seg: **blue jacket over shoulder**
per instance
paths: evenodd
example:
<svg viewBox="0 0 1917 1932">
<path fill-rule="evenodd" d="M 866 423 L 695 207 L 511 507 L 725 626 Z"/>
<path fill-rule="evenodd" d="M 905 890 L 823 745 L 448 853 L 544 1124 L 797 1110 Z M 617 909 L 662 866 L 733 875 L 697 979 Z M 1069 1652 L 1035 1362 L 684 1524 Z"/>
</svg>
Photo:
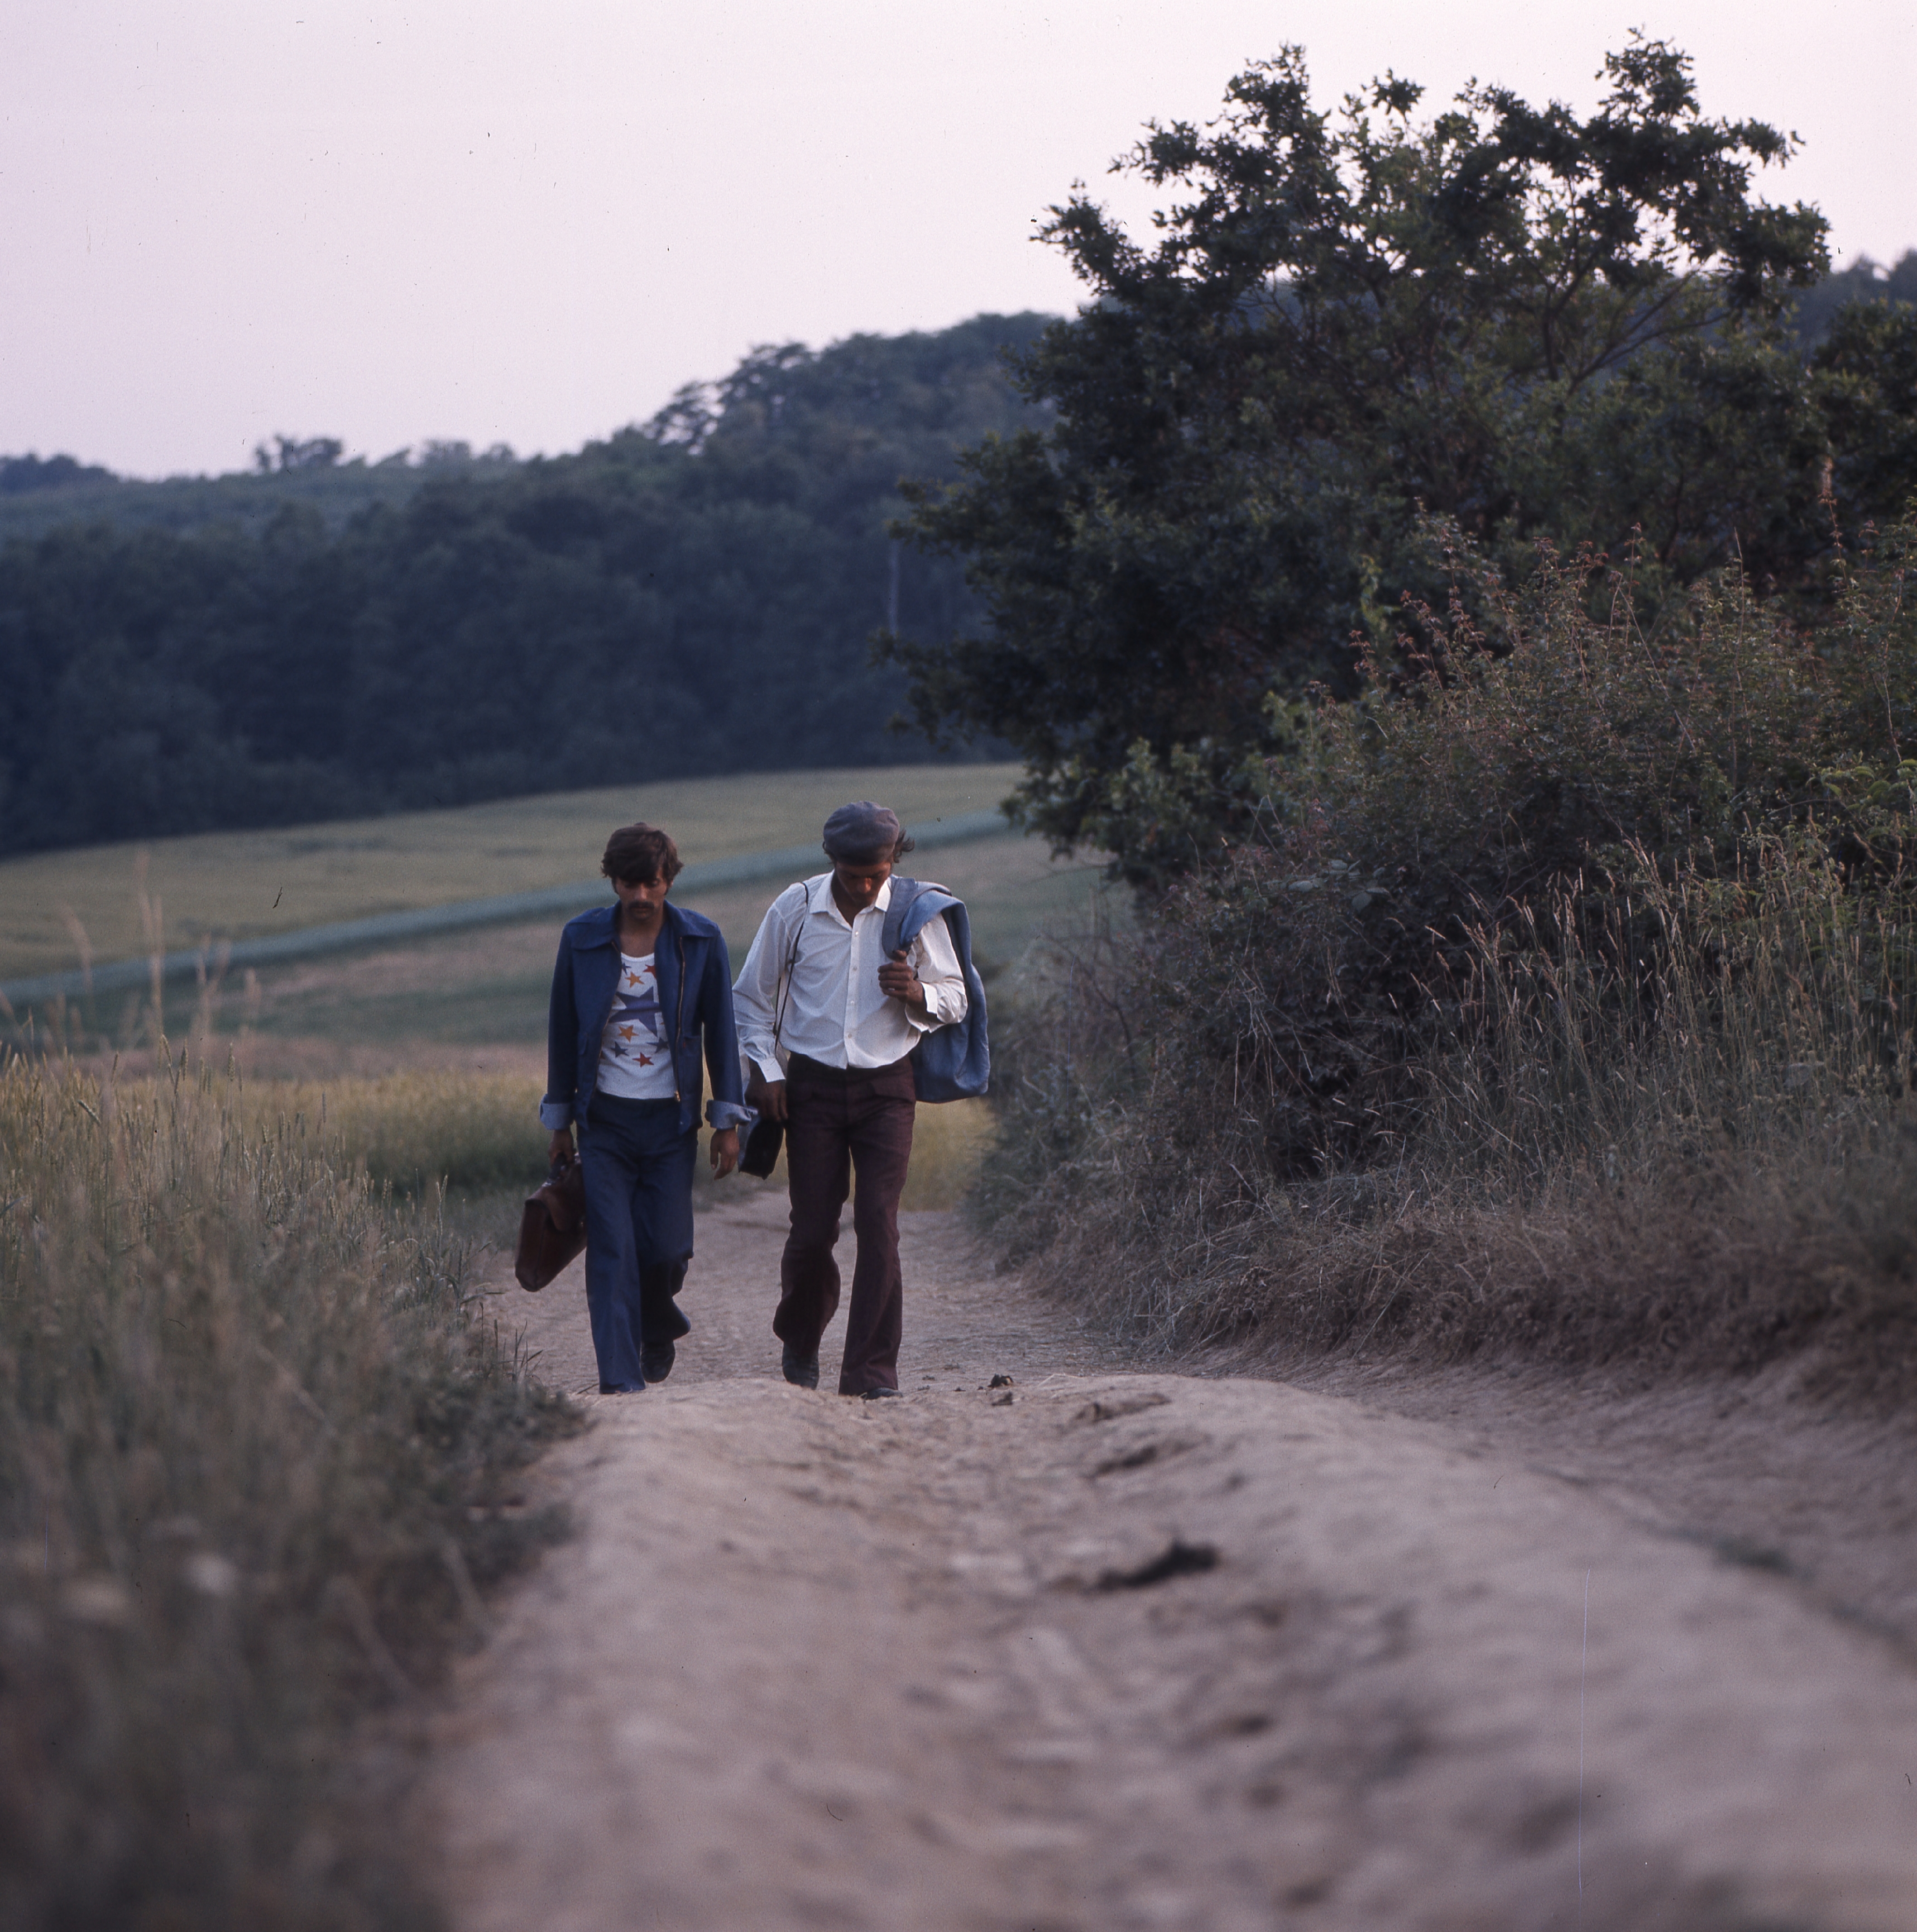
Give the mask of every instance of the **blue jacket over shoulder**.
<svg viewBox="0 0 1917 1932">
<path fill-rule="evenodd" d="M 752 1117 L 743 1102 L 742 1072 L 735 1028 L 727 950 L 719 927 L 702 916 L 666 902 L 654 959 L 662 1011 L 669 1029 L 684 1132 L 696 1126 L 703 1088 L 701 1045 L 714 1090 L 706 1115 L 715 1129 L 737 1125 Z M 557 956 L 549 1012 L 548 1090 L 540 1110 L 541 1124 L 550 1131 L 584 1118 L 596 1085 L 602 1040 L 617 990 L 620 956 L 616 928 L 619 907 L 614 903 L 575 917 L 563 928 Z"/>
<path fill-rule="evenodd" d="M 943 916 L 960 962 L 967 992 L 968 1010 L 963 1018 L 924 1034 L 909 1055 L 917 1099 L 930 1103 L 984 1096 L 989 1089 L 990 1054 L 984 988 L 972 958 L 968 914 L 963 903 L 942 884 L 893 874 L 890 901 L 882 928 L 882 948 L 888 958 L 897 947 L 908 944 L 934 916 Z"/>
</svg>

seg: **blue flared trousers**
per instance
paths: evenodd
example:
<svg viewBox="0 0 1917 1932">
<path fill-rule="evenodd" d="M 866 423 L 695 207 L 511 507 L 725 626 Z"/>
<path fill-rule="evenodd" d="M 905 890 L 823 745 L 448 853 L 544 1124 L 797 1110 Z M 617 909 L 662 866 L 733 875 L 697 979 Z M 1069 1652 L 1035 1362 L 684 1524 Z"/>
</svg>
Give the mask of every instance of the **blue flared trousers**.
<svg viewBox="0 0 1917 1932">
<path fill-rule="evenodd" d="M 687 1333 L 690 1325 L 675 1302 L 693 1250 L 693 1179 L 698 1148 L 697 1130 L 681 1132 L 677 1100 L 636 1100 L 596 1094 L 579 1134 L 587 1223 L 586 1286 L 591 1330 L 602 1390 L 636 1390 L 645 1388 L 642 1352 Z"/>
</svg>

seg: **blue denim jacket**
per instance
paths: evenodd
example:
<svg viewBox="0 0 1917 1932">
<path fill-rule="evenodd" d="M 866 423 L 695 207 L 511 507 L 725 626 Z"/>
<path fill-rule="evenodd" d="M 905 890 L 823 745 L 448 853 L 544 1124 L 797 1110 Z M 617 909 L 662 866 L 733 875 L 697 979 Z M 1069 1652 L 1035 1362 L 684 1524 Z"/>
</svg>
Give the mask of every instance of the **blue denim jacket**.
<svg viewBox="0 0 1917 1932">
<path fill-rule="evenodd" d="M 735 1126 L 752 1118 L 743 1102 L 743 1077 L 735 1033 L 727 950 L 718 926 L 702 916 L 669 902 L 654 952 L 661 1010 L 669 1030 L 684 1132 L 696 1125 L 703 1086 L 700 1046 L 711 1072 L 714 1094 L 706 1114 L 714 1128 Z M 542 1126 L 554 1131 L 584 1118 L 596 1085 L 602 1040 L 615 994 L 620 967 L 616 903 L 578 916 L 565 926 L 558 948 L 549 1008 L 548 1090 L 539 1112 Z"/>
</svg>

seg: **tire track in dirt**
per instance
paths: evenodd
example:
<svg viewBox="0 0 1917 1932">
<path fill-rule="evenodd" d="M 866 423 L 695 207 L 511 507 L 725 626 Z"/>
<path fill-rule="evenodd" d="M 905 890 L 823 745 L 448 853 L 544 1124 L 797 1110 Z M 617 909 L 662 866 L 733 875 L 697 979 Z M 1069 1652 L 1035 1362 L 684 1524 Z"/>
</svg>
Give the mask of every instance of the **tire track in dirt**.
<svg viewBox="0 0 1917 1932">
<path fill-rule="evenodd" d="M 1579 1927 L 1695 1932 L 1917 1925 L 1917 1684 L 1890 1646 L 1823 1615 L 1789 1580 L 1734 1565 L 1453 1430 L 1273 1382 L 1119 1374 L 1065 1318 L 1007 1280 L 980 1280 L 939 1216 L 918 1218 L 908 1247 L 907 1401 L 862 1405 L 777 1381 L 768 1322 L 779 1203 L 762 1194 L 706 1215 L 687 1307 L 698 1325 L 670 1384 L 597 1408 L 598 1427 L 549 1458 L 539 1481 L 574 1501 L 584 1531 L 518 1592 L 445 1724 L 434 1787 L 446 1886 L 461 1932 L 628 1928 L 1185 1928 Z M 566 1304 L 541 1300 L 548 1371 L 561 1366 Z"/>
</svg>

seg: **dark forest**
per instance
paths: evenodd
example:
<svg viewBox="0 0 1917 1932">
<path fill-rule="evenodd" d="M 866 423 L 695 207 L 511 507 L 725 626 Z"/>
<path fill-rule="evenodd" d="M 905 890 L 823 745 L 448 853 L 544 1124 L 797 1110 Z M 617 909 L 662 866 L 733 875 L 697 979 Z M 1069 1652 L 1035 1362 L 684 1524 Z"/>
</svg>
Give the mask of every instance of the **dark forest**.
<svg viewBox="0 0 1917 1932">
<path fill-rule="evenodd" d="M 282 824 L 678 776 L 925 759 L 925 741 L 890 729 L 905 680 L 870 662 L 869 637 L 882 627 L 949 633 L 969 615 L 960 566 L 904 549 L 886 535 L 902 478 L 948 476 L 957 448 L 1047 417 L 1018 398 L 1000 357 L 1033 341 L 1049 318 L 981 316 L 941 333 L 757 350 L 719 384 L 689 386 L 651 422 L 550 460 L 437 444 L 411 460 L 344 464 L 332 440 L 281 438 L 250 475 L 134 484 L 65 457 L 0 459 L 0 669 L 10 700 L 0 718 L 0 850 L 17 852 L 136 836 Z"/>
</svg>

